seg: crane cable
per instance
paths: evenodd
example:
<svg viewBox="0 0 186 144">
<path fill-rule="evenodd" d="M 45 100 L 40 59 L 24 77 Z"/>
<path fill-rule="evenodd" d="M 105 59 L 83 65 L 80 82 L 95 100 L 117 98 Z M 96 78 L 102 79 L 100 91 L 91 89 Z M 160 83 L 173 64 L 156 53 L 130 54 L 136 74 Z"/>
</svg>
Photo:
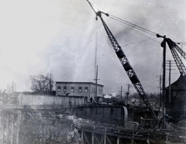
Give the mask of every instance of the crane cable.
<svg viewBox="0 0 186 144">
<path fill-rule="evenodd" d="M 148 36 L 144 34 L 142 34 L 145 33 L 146 33 L 152 36 L 156 36 L 158 34 L 156 33 L 144 28 L 132 23 L 122 19 L 109 14 L 106 15 L 111 16 L 108 18 L 110 18 L 117 21 L 123 23 L 121 24 L 127 25 L 137 30 L 140 30 L 135 32 L 139 33 L 141 35 L 142 35 L 150 40 L 151 40 L 159 44 L 159 42 L 155 40 L 155 39 Z M 142 33 L 139 32 L 141 31 L 144 32 Z"/>
<path fill-rule="evenodd" d="M 147 33 L 153 36 L 156 36 L 158 34 L 154 32 L 138 25 L 132 23 L 128 21 L 115 16 L 108 13 L 102 12 L 104 11 L 101 11 L 97 8 L 96 7 L 97 10 L 104 14 L 112 19 L 122 23 L 129 26 L 139 30 L 145 33 Z M 97 11 L 95 10 L 95 6 L 88 0 L 87 1 L 96 15 L 97 15 Z"/>
<path fill-rule="evenodd" d="M 120 22 L 134 28 L 139 30 L 145 33 L 147 33 L 153 36 L 156 36 L 158 34 L 154 32 L 140 26 L 132 23 L 130 22 L 117 17 L 109 14 L 109 16 L 110 18 Z"/>
<path fill-rule="evenodd" d="M 114 20 L 122 23 L 138 30 L 144 32 L 142 33 L 146 33 L 150 35 L 155 36 L 158 34 L 154 32 L 140 26 L 132 23 L 128 21 L 115 16 L 108 13 L 106 13 L 100 10 L 93 4 L 88 0 L 87 1 L 91 7 L 95 14 L 97 15 L 98 11 L 99 12 L 103 13 L 105 15 L 110 18 Z M 138 32 L 138 33 L 159 44 L 159 42 L 152 38 L 148 37 L 148 36 Z M 97 20 L 97 16 L 96 16 L 96 18 Z"/>
<path fill-rule="evenodd" d="M 135 24 L 128 21 L 115 16 L 108 13 L 103 12 L 96 8 L 98 11 L 99 12 L 103 13 L 105 15 L 114 20 L 122 23 L 138 30 L 153 36 L 156 36 L 156 38 L 158 34 L 150 30 Z M 91 7 L 97 16 L 97 11 L 95 10 L 95 6 L 88 0 L 87 0 Z M 141 33 L 142 35 L 148 38 L 149 39 L 153 40 L 155 42 L 160 43 L 155 40 L 145 35 L 144 35 Z M 177 49 L 179 53 L 181 53 L 179 49 Z M 182 55 L 185 59 L 185 55 L 186 55 L 184 52 L 184 56 Z"/>
</svg>

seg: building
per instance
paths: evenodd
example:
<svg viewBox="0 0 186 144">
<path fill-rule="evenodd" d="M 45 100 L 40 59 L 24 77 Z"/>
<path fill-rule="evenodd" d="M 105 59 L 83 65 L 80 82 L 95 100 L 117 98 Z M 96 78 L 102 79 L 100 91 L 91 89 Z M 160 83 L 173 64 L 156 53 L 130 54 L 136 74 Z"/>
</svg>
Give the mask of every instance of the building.
<svg viewBox="0 0 186 144">
<path fill-rule="evenodd" d="M 177 121 L 184 118 L 186 115 L 186 76 L 180 76 L 177 81 L 176 81 L 166 88 L 166 95 L 165 102 L 166 104 L 167 114 L 172 117 L 175 121 Z M 170 95 L 169 93 L 170 90 Z"/>
<path fill-rule="evenodd" d="M 56 82 L 56 96 L 84 96 L 87 100 L 89 103 L 91 99 L 95 99 L 96 93 L 96 83 L 90 82 Z M 97 84 L 97 97 L 103 97 L 103 88 L 104 86 L 100 84 Z"/>
</svg>

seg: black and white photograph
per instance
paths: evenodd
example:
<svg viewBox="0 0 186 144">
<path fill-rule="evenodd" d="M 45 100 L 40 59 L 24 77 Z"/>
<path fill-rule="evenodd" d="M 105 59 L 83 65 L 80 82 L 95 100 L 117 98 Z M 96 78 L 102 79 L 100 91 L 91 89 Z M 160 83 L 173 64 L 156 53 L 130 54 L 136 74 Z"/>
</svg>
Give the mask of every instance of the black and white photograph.
<svg viewBox="0 0 186 144">
<path fill-rule="evenodd" d="M 186 144 L 186 29 L 186 0 L 0 0 L 0 144 Z"/>
</svg>

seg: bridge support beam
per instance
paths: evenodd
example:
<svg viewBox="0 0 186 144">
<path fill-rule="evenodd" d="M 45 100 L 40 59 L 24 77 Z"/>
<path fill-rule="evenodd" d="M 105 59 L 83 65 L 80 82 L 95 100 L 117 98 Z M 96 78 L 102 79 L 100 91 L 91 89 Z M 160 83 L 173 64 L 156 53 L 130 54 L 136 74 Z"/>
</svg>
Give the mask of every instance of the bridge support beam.
<svg viewBox="0 0 186 144">
<path fill-rule="evenodd" d="M 92 133 L 92 143 L 90 144 L 94 144 L 94 133 Z"/>
<path fill-rule="evenodd" d="M 117 137 L 117 144 L 120 144 L 120 139 L 121 138 Z"/>
<path fill-rule="evenodd" d="M 104 144 L 106 144 L 107 143 L 106 138 L 106 134 L 104 134 Z"/>
</svg>

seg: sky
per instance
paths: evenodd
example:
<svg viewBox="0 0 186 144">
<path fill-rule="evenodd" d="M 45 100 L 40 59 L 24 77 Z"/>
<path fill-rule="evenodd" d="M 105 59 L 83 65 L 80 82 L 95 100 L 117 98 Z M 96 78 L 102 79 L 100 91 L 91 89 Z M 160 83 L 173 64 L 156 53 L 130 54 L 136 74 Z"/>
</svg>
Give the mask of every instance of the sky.
<svg viewBox="0 0 186 144">
<path fill-rule="evenodd" d="M 104 93 L 117 93 L 123 86 L 123 91 L 127 92 L 127 84 L 131 83 L 122 67 L 113 50 L 101 23 L 100 20 L 95 21 L 95 15 L 86 0 L 7 0 L 5 1 L 0 1 L 0 16 L 1 20 L 0 25 L 0 90 L 6 89 L 8 85 L 15 84 L 17 91 L 26 91 L 30 90 L 30 76 L 33 75 L 51 73 L 55 81 L 72 81 L 93 82 L 95 78 L 95 57 L 97 57 L 96 61 L 99 69 L 99 83 L 104 85 Z M 185 28 L 186 17 L 185 13 L 186 5 L 186 0 L 121 0 L 91 0 L 95 7 L 100 10 L 148 29 L 154 32 L 169 37 L 176 42 L 186 42 Z M 162 48 L 159 46 L 162 40 L 155 37 L 139 31 L 111 19 L 103 16 L 105 21 L 118 41 L 125 53 L 139 78 L 147 93 L 154 92 L 159 92 L 159 76 L 162 72 Z M 175 81 L 179 76 L 178 70 L 172 70 L 172 81 Z M 167 51 L 167 60 L 173 60 L 168 49 Z M 180 46 L 186 51 L 186 47 L 184 43 Z M 131 88 L 131 92 L 135 92 L 134 88 Z"/>
</svg>

